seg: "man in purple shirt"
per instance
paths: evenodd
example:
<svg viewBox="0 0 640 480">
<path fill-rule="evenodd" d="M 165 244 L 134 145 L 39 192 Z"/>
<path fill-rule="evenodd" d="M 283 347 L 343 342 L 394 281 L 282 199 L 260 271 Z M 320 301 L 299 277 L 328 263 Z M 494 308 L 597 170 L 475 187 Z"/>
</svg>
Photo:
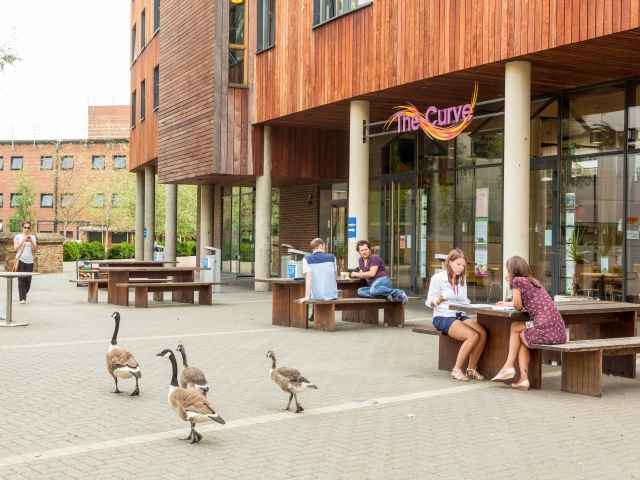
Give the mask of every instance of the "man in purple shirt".
<svg viewBox="0 0 640 480">
<path fill-rule="evenodd" d="M 397 297 L 401 300 L 403 305 L 407 303 L 407 296 L 404 291 L 398 289 L 394 289 L 391 281 L 379 256 L 371 253 L 370 244 L 365 240 L 359 240 L 356 245 L 357 250 L 360 256 L 359 261 L 359 272 L 350 273 L 352 278 L 361 278 L 366 280 L 368 287 L 361 287 L 358 291 L 358 296 L 366 298 L 385 298 L 390 301 Z"/>
</svg>

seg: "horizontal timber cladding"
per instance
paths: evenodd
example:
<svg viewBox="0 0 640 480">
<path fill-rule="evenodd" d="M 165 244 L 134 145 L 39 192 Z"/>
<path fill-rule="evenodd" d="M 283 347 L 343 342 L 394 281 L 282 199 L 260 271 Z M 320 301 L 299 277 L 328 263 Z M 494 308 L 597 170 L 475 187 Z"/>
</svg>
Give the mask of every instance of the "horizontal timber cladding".
<svg viewBox="0 0 640 480">
<path fill-rule="evenodd" d="M 349 133 L 344 131 L 313 129 L 294 127 L 271 126 L 271 154 L 272 166 L 271 175 L 274 179 L 274 184 L 281 184 L 277 177 L 286 177 L 293 179 L 346 180 L 348 176 Z M 262 158 L 264 150 L 263 143 L 264 134 L 263 127 L 253 127 L 253 155 L 257 175 L 261 175 L 263 169 Z"/>
<path fill-rule="evenodd" d="M 335 102 L 344 112 L 344 101 L 363 95 L 372 100 L 386 100 L 392 105 L 407 94 L 395 90 L 400 86 L 468 69 L 482 79 L 483 74 L 503 84 L 504 67 L 499 63 L 511 59 L 533 61 L 532 81 L 546 82 L 549 91 L 576 86 L 563 78 L 564 72 L 587 72 L 593 66 L 607 77 L 606 63 L 622 68 L 610 58 L 608 48 L 626 53 L 638 50 L 638 32 L 640 4 L 639 0 L 373 0 L 371 4 L 313 29 L 313 0 L 279 0 L 276 15 L 276 46 L 255 57 L 256 110 L 252 112 L 252 123 L 260 123 Z M 535 60 L 540 52 L 550 53 L 555 51 L 562 53 L 556 60 L 553 55 L 540 59 L 546 68 L 556 67 L 550 77 L 537 77 Z M 622 45 L 594 41 L 620 32 L 630 34 L 624 39 L 629 49 Z M 481 85 L 481 100 L 491 89 L 490 80 Z M 499 69 L 495 71 L 483 67 L 496 63 Z M 348 128 L 348 120 L 333 128 Z M 565 48 L 583 42 L 577 49 Z M 563 63 L 563 51 L 570 62 Z M 416 92 L 424 97 L 424 90 Z"/>
<path fill-rule="evenodd" d="M 212 173 L 214 161 L 214 70 L 216 39 L 216 2 L 205 0 L 195 0 L 188 2 L 173 0 L 163 0 L 161 6 L 161 32 L 159 53 L 160 67 L 160 89 L 158 131 L 158 170 L 160 183 L 174 182 Z"/>
</svg>

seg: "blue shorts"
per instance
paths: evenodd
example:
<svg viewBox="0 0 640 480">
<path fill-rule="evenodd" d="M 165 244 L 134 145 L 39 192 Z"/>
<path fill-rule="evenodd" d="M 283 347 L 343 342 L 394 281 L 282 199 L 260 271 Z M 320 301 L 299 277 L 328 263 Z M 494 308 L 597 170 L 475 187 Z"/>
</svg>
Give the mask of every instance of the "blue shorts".
<svg viewBox="0 0 640 480">
<path fill-rule="evenodd" d="M 448 335 L 449 330 L 452 324 L 457 320 L 465 321 L 469 318 L 462 312 L 455 312 L 457 316 L 453 317 L 434 317 L 432 321 L 433 327 L 440 331 L 441 331 Z"/>
</svg>

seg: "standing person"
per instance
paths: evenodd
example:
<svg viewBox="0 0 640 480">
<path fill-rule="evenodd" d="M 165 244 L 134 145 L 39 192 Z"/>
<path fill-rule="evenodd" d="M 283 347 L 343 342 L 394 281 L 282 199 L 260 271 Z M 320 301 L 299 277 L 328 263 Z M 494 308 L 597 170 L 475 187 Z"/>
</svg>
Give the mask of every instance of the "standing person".
<svg viewBox="0 0 640 480">
<path fill-rule="evenodd" d="M 35 236 L 30 234 L 31 223 L 25 220 L 22 224 L 22 233 L 15 236 L 13 240 L 14 244 L 14 252 L 17 252 L 16 258 L 19 258 L 19 272 L 32 272 L 34 261 L 33 254 L 37 249 L 37 245 Z M 32 276 L 26 276 L 18 279 L 19 298 L 21 304 L 25 304 L 27 295 L 31 287 Z"/>
<path fill-rule="evenodd" d="M 445 270 L 434 275 L 431 279 L 426 305 L 434 309 L 433 325 L 437 330 L 442 331 L 454 339 L 463 341 L 458 354 L 455 365 L 451 373 L 452 378 L 459 381 L 467 382 L 471 379 L 482 381 L 486 379 L 477 370 L 477 363 L 485 347 L 487 336 L 486 330 L 475 321 L 467 317 L 464 312 L 449 309 L 448 301 L 469 302 L 465 283 L 467 258 L 465 253 L 459 249 L 454 249 L 449 253 L 445 262 Z M 469 362 L 466 374 L 462 372 L 462 368 L 467 358 Z"/>
<path fill-rule="evenodd" d="M 337 271 L 336 257 L 334 255 L 325 253 L 325 242 L 320 238 L 315 238 L 310 245 L 312 249 L 312 254 L 304 257 L 303 262 L 303 272 L 306 278 L 305 287 L 305 297 L 299 299 L 300 304 L 310 299 L 319 300 L 335 300 L 338 296 L 338 292 L 336 279 Z"/>
<path fill-rule="evenodd" d="M 352 272 L 350 277 L 366 279 L 367 286 L 358 289 L 358 296 L 365 298 L 385 298 L 390 301 L 397 297 L 401 300 L 403 305 L 407 303 L 408 298 L 404 291 L 398 289 L 394 289 L 391 281 L 379 256 L 371 253 L 370 244 L 365 240 L 359 240 L 356 245 L 356 249 L 360 255 L 359 262 L 359 272 Z"/>
<path fill-rule="evenodd" d="M 518 383 L 513 383 L 511 387 L 523 390 L 527 390 L 530 386 L 528 375 L 528 368 L 530 360 L 530 345 L 534 344 L 549 345 L 562 344 L 566 343 L 566 330 L 563 318 L 549 295 L 537 279 L 532 278 L 530 268 L 525 259 L 519 256 L 512 256 L 506 262 L 507 273 L 504 277 L 513 291 L 513 302 L 497 302 L 501 306 L 510 306 L 519 311 L 526 309 L 531 318 L 531 322 L 513 321 L 511 325 L 508 356 L 506 363 L 492 381 L 502 381 L 510 379 L 516 375 L 514 365 L 517 358 L 520 371 L 520 379 Z"/>
</svg>

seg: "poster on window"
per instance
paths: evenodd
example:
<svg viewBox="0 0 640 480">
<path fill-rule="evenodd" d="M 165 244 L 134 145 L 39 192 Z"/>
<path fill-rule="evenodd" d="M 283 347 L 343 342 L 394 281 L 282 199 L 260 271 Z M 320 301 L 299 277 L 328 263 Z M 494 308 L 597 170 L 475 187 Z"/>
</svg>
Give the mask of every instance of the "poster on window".
<svg viewBox="0 0 640 480">
<path fill-rule="evenodd" d="M 487 248 L 475 248 L 475 263 L 474 272 L 475 276 L 480 277 L 486 277 L 487 275 L 488 252 Z"/>
<path fill-rule="evenodd" d="M 566 209 L 569 210 L 575 210 L 575 193 L 567 193 L 566 196 Z"/>
<path fill-rule="evenodd" d="M 488 241 L 488 218 L 476 218 L 475 223 L 475 243 L 476 247 L 487 247 Z"/>
<path fill-rule="evenodd" d="M 475 215 L 477 218 L 488 217 L 488 202 L 489 188 L 477 188 L 476 191 L 476 202 Z"/>
</svg>

